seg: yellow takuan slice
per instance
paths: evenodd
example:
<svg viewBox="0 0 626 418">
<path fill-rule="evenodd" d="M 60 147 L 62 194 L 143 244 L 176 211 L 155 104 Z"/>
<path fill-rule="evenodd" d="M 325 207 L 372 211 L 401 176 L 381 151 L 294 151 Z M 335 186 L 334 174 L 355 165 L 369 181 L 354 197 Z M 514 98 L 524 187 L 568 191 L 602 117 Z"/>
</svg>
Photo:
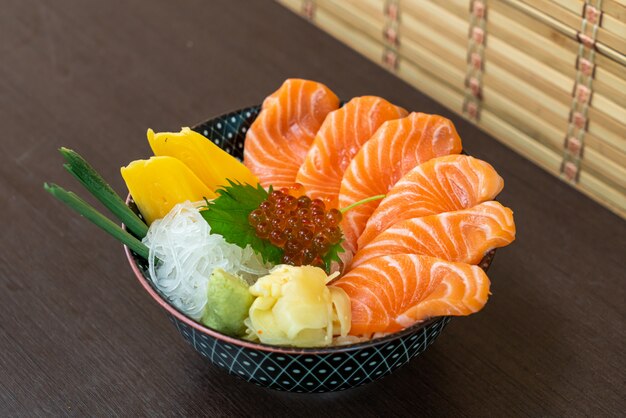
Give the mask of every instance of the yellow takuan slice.
<svg viewBox="0 0 626 418">
<path fill-rule="evenodd" d="M 168 156 L 177 158 L 190 168 L 212 191 L 221 186 L 229 186 L 227 179 L 256 186 L 258 182 L 257 177 L 253 175 L 247 167 L 202 135 L 186 127 L 178 133 L 165 132 L 157 133 L 150 129 L 147 133 L 148 140 L 153 151 L 156 156 Z"/>
<path fill-rule="evenodd" d="M 121 173 L 134 200 L 147 223 L 151 224 L 154 220 L 162 218 L 177 204 L 188 200 L 192 202 L 215 198 L 216 194 L 199 179 L 190 168 L 176 158 L 164 156 L 159 156 L 144 160 L 135 160 L 125 167 L 121 167 Z"/>
</svg>

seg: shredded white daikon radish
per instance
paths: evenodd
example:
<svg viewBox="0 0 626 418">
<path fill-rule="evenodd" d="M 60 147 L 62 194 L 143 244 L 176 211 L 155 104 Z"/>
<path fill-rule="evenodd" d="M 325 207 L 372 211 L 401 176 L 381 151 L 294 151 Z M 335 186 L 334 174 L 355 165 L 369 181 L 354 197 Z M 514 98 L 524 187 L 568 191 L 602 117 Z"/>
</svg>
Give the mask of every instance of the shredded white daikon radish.
<svg viewBox="0 0 626 418">
<path fill-rule="evenodd" d="M 172 304 L 190 317 L 197 320 L 202 316 L 207 300 L 207 285 L 213 269 L 220 267 L 227 272 L 241 276 L 252 285 L 258 277 L 268 274 L 268 269 L 263 263 L 261 258 L 249 246 L 243 249 L 236 245 L 227 243 L 221 235 L 210 233 L 210 227 L 200 214 L 198 208 L 205 202 L 193 203 L 187 201 L 175 206 L 164 219 L 153 221 L 143 242 L 149 247 L 149 272 L 151 280 L 162 293 L 166 295 Z M 155 265 L 155 259 L 159 260 Z"/>
</svg>

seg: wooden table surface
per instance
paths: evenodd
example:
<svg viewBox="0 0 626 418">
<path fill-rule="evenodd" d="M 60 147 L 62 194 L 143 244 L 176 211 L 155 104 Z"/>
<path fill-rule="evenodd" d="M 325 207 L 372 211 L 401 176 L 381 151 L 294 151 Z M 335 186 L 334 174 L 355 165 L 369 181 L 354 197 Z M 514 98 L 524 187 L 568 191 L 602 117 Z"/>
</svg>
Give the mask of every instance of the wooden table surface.
<svg viewBox="0 0 626 418">
<path fill-rule="evenodd" d="M 418 415 L 437 416 L 618 416 L 626 411 L 625 337 L 626 223 L 415 90 L 275 3 L 260 1 L 3 0 L 0 10 L 0 120 L 2 155 L 0 191 L 0 416 L 87 415 L 346 416 Z M 499 251 L 490 272 L 493 296 L 481 314 L 453 320 L 438 341 L 422 355 L 381 382 L 337 394 L 297 395 L 263 389 L 226 375 L 193 351 L 135 280 L 119 244 L 43 192 L 42 182 L 53 181 L 84 194 L 79 184 L 65 172 L 56 149 L 63 145 L 83 153 L 120 193 L 125 193 L 118 167 L 149 154 L 145 129 L 172 130 L 260 101 L 287 77 L 310 78 L 324 82 L 344 98 L 366 94 L 380 95 L 408 109 L 442 114 L 453 119 L 469 153 L 492 163 L 507 182 L 500 200 L 514 210 L 519 235 L 514 245 Z"/>
</svg>

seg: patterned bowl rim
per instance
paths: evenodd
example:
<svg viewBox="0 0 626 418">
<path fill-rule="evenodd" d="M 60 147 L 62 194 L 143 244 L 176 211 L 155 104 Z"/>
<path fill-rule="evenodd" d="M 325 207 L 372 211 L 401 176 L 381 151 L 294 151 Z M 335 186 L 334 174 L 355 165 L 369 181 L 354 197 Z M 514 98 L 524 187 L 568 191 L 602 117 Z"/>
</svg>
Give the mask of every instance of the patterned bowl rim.
<svg viewBox="0 0 626 418">
<path fill-rule="evenodd" d="M 358 343 L 327 347 L 305 348 L 278 346 L 252 342 L 226 335 L 205 326 L 188 317 L 172 305 L 159 294 L 148 279 L 142 273 L 133 254 L 125 244 L 124 250 L 130 265 L 136 277 L 142 286 L 155 301 L 171 315 L 180 321 L 200 332 L 223 342 L 254 350 L 286 354 L 329 354 L 359 350 L 385 344 L 392 341 L 402 339 L 407 336 L 415 334 L 440 321 L 446 317 L 435 317 L 413 325 L 401 331 L 381 337 Z M 490 265 L 495 255 L 495 249 L 486 254 L 478 265 L 486 271 Z M 255 107 L 250 106 L 210 118 L 194 126 L 199 126 L 212 120 L 223 117 L 231 113 Z M 132 200 L 129 193 L 126 200 L 127 204 Z M 125 225 L 121 226 L 126 229 Z"/>
</svg>

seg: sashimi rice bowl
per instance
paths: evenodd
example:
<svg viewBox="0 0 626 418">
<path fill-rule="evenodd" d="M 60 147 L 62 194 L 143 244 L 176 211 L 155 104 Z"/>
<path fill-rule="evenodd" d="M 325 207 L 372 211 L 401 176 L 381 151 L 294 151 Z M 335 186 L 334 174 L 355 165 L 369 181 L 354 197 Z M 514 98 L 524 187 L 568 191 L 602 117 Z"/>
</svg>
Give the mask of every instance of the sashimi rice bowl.
<svg viewBox="0 0 626 418">
<path fill-rule="evenodd" d="M 154 156 L 131 162 L 120 171 L 130 193 L 124 202 L 79 154 L 62 147 L 67 169 L 124 224 L 122 229 L 77 196 L 52 183 L 44 188 L 123 243 L 131 266 L 143 287 L 164 308 L 183 337 L 214 365 L 257 385 L 293 392 L 321 392 L 342 390 L 380 379 L 425 350 L 453 316 L 465 316 L 483 309 L 491 292 L 486 272 L 496 248 L 506 246 L 516 238 L 512 211 L 495 200 L 504 183 L 491 164 L 462 153 L 462 142 L 451 121 L 441 116 L 408 111 L 377 96 L 360 96 L 341 104 L 335 93 L 319 82 L 289 78 L 260 105 L 238 110 L 178 132 L 148 132 L 147 137 Z"/>
</svg>

